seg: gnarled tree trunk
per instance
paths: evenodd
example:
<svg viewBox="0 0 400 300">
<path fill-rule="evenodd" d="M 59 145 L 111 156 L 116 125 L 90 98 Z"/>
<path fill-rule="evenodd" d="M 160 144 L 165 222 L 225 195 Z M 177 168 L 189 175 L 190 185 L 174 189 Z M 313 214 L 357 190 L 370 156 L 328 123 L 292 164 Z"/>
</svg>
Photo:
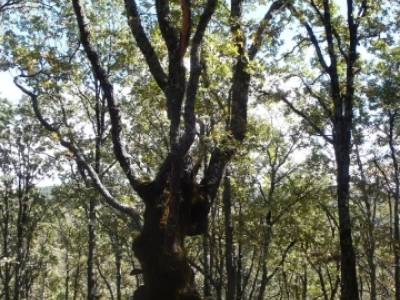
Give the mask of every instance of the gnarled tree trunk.
<svg viewBox="0 0 400 300">
<path fill-rule="evenodd" d="M 169 205 L 171 195 L 167 190 L 157 197 L 145 200 L 146 206 L 144 216 L 144 225 L 140 234 L 134 242 L 134 252 L 142 267 L 144 283 L 135 293 L 135 300 L 153 300 L 160 299 L 173 300 L 177 299 L 181 300 L 196 300 L 201 298 L 196 288 L 194 278 L 194 273 L 190 266 L 186 255 L 184 242 L 186 236 L 205 233 L 208 209 L 208 204 L 202 199 L 198 199 L 199 195 L 184 190 L 188 188 L 187 183 L 182 192 L 181 205 L 179 211 L 180 216 L 174 227 L 168 226 L 168 222 L 172 212 Z M 199 191 L 195 187 L 194 191 Z"/>
</svg>

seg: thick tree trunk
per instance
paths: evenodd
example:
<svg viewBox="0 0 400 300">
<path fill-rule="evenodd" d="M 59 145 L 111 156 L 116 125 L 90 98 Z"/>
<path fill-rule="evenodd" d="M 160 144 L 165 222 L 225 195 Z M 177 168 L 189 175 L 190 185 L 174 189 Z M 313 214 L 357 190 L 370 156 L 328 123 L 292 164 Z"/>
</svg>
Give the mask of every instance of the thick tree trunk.
<svg viewBox="0 0 400 300">
<path fill-rule="evenodd" d="M 355 300 L 359 299 L 358 292 L 358 288 L 356 270 L 356 261 L 352 238 L 352 234 L 349 203 L 349 187 L 350 177 L 349 173 L 350 163 L 351 139 L 351 126 L 343 120 L 335 124 L 336 130 L 334 147 L 337 167 L 337 196 L 339 215 L 339 231 L 341 254 L 341 300 Z"/>
<path fill-rule="evenodd" d="M 188 224 L 183 222 L 184 217 L 182 216 L 173 231 L 169 229 L 166 223 L 170 213 L 168 203 L 169 193 L 165 192 L 161 197 L 161 201 L 146 201 L 146 206 L 144 216 L 144 225 L 140 234 L 134 242 L 134 252 L 142 267 L 144 284 L 136 290 L 134 300 L 200 300 L 201 298 L 196 289 L 194 278 L 194 274 L 187 259 L 184 246 L 184 239 L 188 232 Z M 185 210 L 181 208 L 181 213 Z"/>
</svg>

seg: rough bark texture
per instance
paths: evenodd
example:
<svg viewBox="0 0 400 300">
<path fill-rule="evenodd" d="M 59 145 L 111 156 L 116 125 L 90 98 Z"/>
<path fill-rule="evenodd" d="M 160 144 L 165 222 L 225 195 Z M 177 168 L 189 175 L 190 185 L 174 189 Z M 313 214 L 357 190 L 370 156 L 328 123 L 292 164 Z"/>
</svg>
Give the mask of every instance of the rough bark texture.
<svg viewBox="0 0 400 300">
<path fill-rule="evenodd" d="M 345 300 L 358 299 L 358 291 L 356 271 L 356 267 L 355 254 L 353 245 L 349 204 L 349 186 L 350 178 L 349 174 L 350 160 L 350 140 L 351 138 L 350 127 L 338 124 L 336 131 L 336 137 L 334 146 L 337 166 L 337 192 L 339 219 L 339 231 L 341 254 L 341 299 Z"/>
<path fill-rule="evenodd" d="M 169 193 L 164 193 L 157 199 L 153 199 L 146 201 L 146 205 L 143 230 L 135 241 L 134 246 L 135 254 L 142 266 L 144 283 L 135 293 L 135 299 L 145 300 L 168 299 L 196 300 L 201 298 L 195 287 L 194 280 L 194 274 L 186 257 L 184 245 L 184 240 L 187 233 L 188 224 L 182 223 L 178 223 L 175 229 L 173 237 L 167 233 L 168 228 L 166 223 L 169 212 Z"/>
</svg>

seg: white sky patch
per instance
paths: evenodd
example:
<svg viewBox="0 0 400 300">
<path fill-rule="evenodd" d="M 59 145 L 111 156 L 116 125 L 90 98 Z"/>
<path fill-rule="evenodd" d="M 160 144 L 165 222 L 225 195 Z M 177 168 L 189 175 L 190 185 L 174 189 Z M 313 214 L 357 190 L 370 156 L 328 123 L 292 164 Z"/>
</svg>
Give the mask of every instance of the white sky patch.
<svg viewBox="0 0 400 300">
<path fill-rule="evenodd" d="M 4 98 L 14 104 L 17 104 L 21 98 L 23 94 L 22 93 L 15 85 L 13 81 L 13 76 L 11 72 L 0 72 L 0 98 Z"/>
</svg>

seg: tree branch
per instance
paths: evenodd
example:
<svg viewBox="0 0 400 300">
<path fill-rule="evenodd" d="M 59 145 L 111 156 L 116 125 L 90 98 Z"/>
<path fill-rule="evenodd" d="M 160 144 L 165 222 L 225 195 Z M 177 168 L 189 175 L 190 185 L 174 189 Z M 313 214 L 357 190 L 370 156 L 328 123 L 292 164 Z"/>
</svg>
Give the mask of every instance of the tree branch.
<svg viewBox="0 0 400 300">
<path fill-rule="evenodd" d="M 135 0 L 124 0 L 127 13 L 128 21 L 129 26 L 139 48 L 144 56 L 149 67 L 150 71 L 157 83 L 160 88 L 165 92 L 166 85 L 168 80 L 166 75 L 161 65 L 152 45 L 147 36 L 143 28 L 137 6 Z"/>
<path fill-rule="evenodd" d="M 36 117 L 44 128 L 50 132 L 54 133 L 58 139 L 60 144 L 67 149 L 73 154 L 78 165 L 82 166 L 86 171 L 91 179 L 93 184 L 103 197 L 104 201 L 110 206 L 118 211 L 131 217 L 136 224 L 137 228 L 141 228 L 140 215 L 136 210 L 129 206 L 122 204 L 115 199 L 101 181 L 98 175 L 88 161 L 80 149 L 76 146 L 72 140 L 67 140 L 60 132 L 58 127 L 51 124 L 43 117 L 39 107 L 38 96 L 24 87 L 19 83 L 17 77 L 13 79 L 17 87 L 31 99 L 33 110 Z"/>
<path fill-rule="evenodd" d="M 318 60 L 321 66 L 325 72 L 329 73 L 329 68 L 322 53 L 322 51 L 318 40 L 314 32 L 309 24 L 292 5 L 288 5 L 289 9 L 296 17 L 305 28 L 308 34 L 310 40 L 313 45 L 315 50 L 317 54 Z"/>
<path fill-rule="evenodd" d="M 160 30 L 168 49 L 169 55 L 176 54 L 180 53 L 175 53 L 179 46 L 178 36 L 176 28 L 173 27 L 169 19 L 170 15 L 169 0 L 156 0 L 156 9 Z"/>
<path fill-rule="evenodd" d="M 203 178 L 200 184 L 204 190 L 208 198 L 209 204 L 214 200 L 218 190 L 225 168 L 235 152 L 235 149 L 223 143 L 220 147 L 216 147 L 211 154 L 211 157 Z"/>
<path fill-rule="evenodd" d="M 323 130 L 312 121 L 311 121 L 310 117 L 306 115 L 306 113 L 298 109 L 294 106 L 292 102 L 291 102 L 287 99 L 286 95 L 280 94 L 282 95 L 279 95 L 281 100 L 295 113 L 299 116 L 305 121 L 322 137 L 328 142 L 332 144 L 334 140 L 327 135 L 326 135 Z M 269 95 L 267 92 L 265 95 Z"/>
<path fill-rule="evenodd" d="M 202 14 L 191 43 L 190 62 L 190 74 L 186 94 L 186 99 L 184 111 L 185 132 L 180 141 L 180 153 L 185 154 L 193 142 L 195 135 L 195 121 L 196 123 L 195 106 L 196 99 L 199 83 L 199 79 L 201 74 L 202 68 L 200 60 L 200 56 L 202 41 L 208 24 L 216 8 L 217 0 L 208 0 L 205 8 L 203 14 Z"/>
<path fill-rule="evenodd" d="M 341 53 L 345 60 L 347 60 L 347 55 L 345 51 L 342 46 L 342 42 L 340 36 L 337 31 L 333 26 L 332 28 L 332 32 L 337 42 L 337 45 L 340 52 Z M 311 0 L 310 3 L 312 7 L 319 17 L 320 21 L 324 24 L 325 20 L 324 16 L 318 7 L 314 0 Z"/>
<path fill-rule="evenodd" d="M 100 57 L 93 47 L 90 40 L 91 36 L 87 26 L 87 22 L 84 15 L 83 9 L 79 0 L 72 0 L 74 12 L 77 20 L 80 36 L 80 40 L 83 46 L 88 59 L 90 61 L 95 77 L 99 82 L 103 93 L 107 101 L 110 116 L 111 130 L 114 153 L 131 185 L 133 189 L 141 195 L 144 191 L 144 185 L 135 178 L 133 170 L 131 166 L 129 157 L 122 143 L 121 137 L 122 127 L 120 113 L 120 109 L 114 97 L 112 84 L 109 80 L 105 70 L 102 67 L 100 63 Z"/>
<path fill-rule="evenodd" d="M 201 44 L 208 24 L 216 8 L 217 0 L 208 0 L 205 8 L 201 16 L 193 37 L 191 43 L 190 61 L 191 65 L 188 86 L 186 90 L 186 100 L 184 110 L 185 132 L 179 141 L 178 150 L 179 155 L 182 157 L 186 154 L 192 144 L 193 143 L 196 131 L 195 126 L 196 121 L 195 108 L 195 104 L 199 83 L 199 78 L 201 74 L 202 67 L 200 61 Z M 169 153 L 159 170 L 154 182 L 156 182 L 158 186 L 162 186 L 166 182 L 167 176 L 171 166 L 172 158 L 171 152 Z"/>
<path fill-rule="evenodd" d="M 249 49 L 248 53 L 249 57 L 250 60 L 254 59 L 261 46 L 263 38 L 266 28 L 273 16 L 273 13 L 286 5 L 287 1 L 288 0 L 278 0 L 274 2 L 273 2 L 261 21 L 255 33 L 253 38 L 253 42 Z"/>
<path fill-rule="evenodd" d="M 185 54 L 189 43 L 191 31 L 191 15 L 190 0 L 181 0 L 182 24 L 182 26 L 180 36 L 180 57 L 184 57 Z"/>
</svg>

